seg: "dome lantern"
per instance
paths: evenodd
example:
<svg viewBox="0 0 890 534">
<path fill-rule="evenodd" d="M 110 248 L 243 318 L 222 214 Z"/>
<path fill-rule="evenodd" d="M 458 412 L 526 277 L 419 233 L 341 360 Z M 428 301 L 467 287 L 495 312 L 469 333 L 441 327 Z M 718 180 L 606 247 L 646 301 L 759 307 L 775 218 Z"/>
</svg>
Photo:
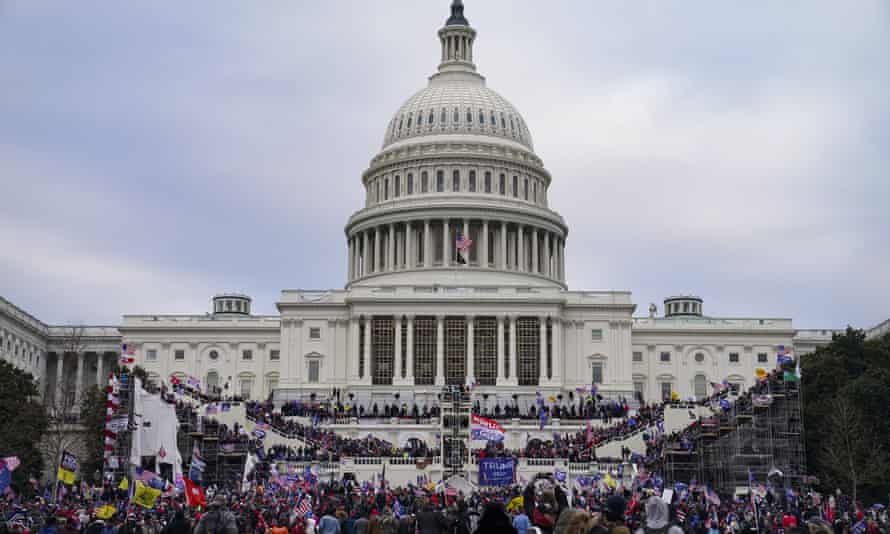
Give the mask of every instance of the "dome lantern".
<svg viewBox="0 0 890 534">
<path fill-rule="evenodd" d="M 476 73 L 476 67 L 473 61 L 473 45 L 477 32 L 470 26 L 468 21 L 463 14 L 463 3 L 459 0 L 455 0 L 451 7 L 451 15 L 447 20 L 445 26 L 438 31 L 442 49 L 441 62 L 438 68 L 440 73 L 451 72 L 465 72 Z"/>
</svg>

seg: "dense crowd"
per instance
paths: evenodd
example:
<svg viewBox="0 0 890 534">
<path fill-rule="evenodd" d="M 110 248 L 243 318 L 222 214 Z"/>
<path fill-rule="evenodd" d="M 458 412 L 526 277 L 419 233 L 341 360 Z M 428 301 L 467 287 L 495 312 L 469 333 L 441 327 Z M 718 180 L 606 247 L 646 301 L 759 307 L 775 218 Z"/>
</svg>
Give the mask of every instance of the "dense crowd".
<svg viewBox="0 0 890 534">
<path fill-rule="evenodd" d="M 391 488 L 385 481 L 373 486 L 348 480 L 336 481 L 303 480 L 289 485 L 275 478 L 240 488 L 207 488 L 206 506 L 190 507 L 180 492 L 166 492 L 150 509 L 131 504 L 126 492 L 108 483 L 103 488 L 73 487 L 53 502 L 47 490 L 42 496 L 34 487 L 28 494 L 8 496 L 0 504 L 0 534 L 35 532 L 42 534 L 427 534 L 513 533 L 584 534 L 647 532 L 713 534 L 762 533 L 890 533 L 887 511 L 882 505 L 866 507 L 838 491 L 825 496 L 808 489 L 798 492 L 773 486 L 763 496 L 747 495 L 723 499 L 705 488 L 676 486 L 669 495 L 654 479 L 636 480 L 630 488 L 610 488 L 602 483 L 564 484 L 547 475 L 525 483 L 499 488 L 487 488 L 466 494 L 441 484 L 423 483 Z"/>
</svg>

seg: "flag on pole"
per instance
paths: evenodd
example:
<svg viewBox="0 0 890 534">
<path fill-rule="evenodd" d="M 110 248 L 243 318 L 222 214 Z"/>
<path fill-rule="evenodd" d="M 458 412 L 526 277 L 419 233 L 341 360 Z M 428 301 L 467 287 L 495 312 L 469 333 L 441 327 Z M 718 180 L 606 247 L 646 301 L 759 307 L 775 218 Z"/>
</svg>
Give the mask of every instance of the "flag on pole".
<svg viewBox="0 0 890 534">
<path fill-rule="evenodd" d="M 59 466 L 57 472 L 57 479 L 65 484 L 70 485 L 74 484 L 76 475 L 75 474 L 78 468 L 77 458 L 69 452 L 63 450 Z"/>
<path fill-rule="evenodd" d="M 126 478 L 122 478 L 118 486 L 118 489 L 125 491 L 129 491 L 129 482 L 127 478 L 125 477 Z"/>
<path fill-rule="evenodd" d="M 146 508 L 153 508 L 158 498 L 161 494 L 161 490 L 153 488 L 145 484 L 139 480 L 135 480 L 135 490 L 132 497 L 132 502 Z"/>
<path fill-rule="evenodd" d="M 96 509 L 95 514 L 97 518 L 105 520 L 109 519 L 114 516 L 117 510 L 112 504 L 106 504 Z"/>
<path fill-rule="evenodd" d="M 456 246 L 458 253 L 458 263 L 463 264 L 469 264 L 469 250 L 473 243 L 469 236 L 459 231 L 456 235 Z"/>
<path fill-rule="evenodd" d="M 188 478 L 184 479 L 186 494 L 187 505 L 191 507 L 207 506 L 206 497 L 203 489 Z"/>
<path fill-rule="evenodd" d="M 128 365 L 134 363 L 135 359 L 134 357 L 135 353 L 135 348 L 131 345 L 126 344 L 122 344 L 122 349 L 119 361 L 120 365 Z"/>
<path fill-rule="evenodd" d="M 308 494 L 303 494 L 295 510 L 298 517 L 304 517 L 312 511 L 311 504 L 312 497 Z"/>
<path fill-rule="evenodd" d="M 505 434 L 504 428 L 500 424 L 493 420 L 472 414 L 471 418 L 472 422 L 471 429 L 471 438 L 475 440 L 483 440 L 491 442 L 499 442 L 504 440 Z"/>
</svg>

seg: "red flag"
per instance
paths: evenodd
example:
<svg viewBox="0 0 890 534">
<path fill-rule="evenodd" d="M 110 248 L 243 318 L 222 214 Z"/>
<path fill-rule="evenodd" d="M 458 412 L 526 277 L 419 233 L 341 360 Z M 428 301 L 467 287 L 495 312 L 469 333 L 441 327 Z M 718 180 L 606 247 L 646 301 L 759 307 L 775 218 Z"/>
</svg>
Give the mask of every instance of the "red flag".
<svg viewBox="0 0 890 534">
<path fill-rule="evenodd" d="M 191 507 L 196 507 L 200 506 L 207 507 L 206 497 L 203 489 L 198 485 L 191 481 L 188 477 L 184 477 L 184 481 L 186 490 L 186 495 L 187 505 Z"/>
</svg>

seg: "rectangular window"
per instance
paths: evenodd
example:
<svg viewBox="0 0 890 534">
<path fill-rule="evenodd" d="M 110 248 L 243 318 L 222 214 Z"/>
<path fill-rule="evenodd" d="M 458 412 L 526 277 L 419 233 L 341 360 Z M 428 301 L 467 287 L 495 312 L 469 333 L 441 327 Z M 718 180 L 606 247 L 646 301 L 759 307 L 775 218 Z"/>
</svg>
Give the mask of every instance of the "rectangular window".
<svg viewBox="0 0 890 534">
<path fill-rule="evenodd" d="M 592 329 L 591 332 L 591 341 L 596 341 L 594 342 L 602 341 L 603 337 L 603 333 L 601 329 Z"/>
<path fill-rule="evenodd" d="M 416 317 L 414 321 L 414 373 L 416 385 L 433 385 L 435 376 L 437 341 L 437 328 L 436 319 L 432 317 Z"/>
<path fill-rule="evenodd" d="M 380 202 L 381 198 L 381 184 L 379 180 L 378 180 L 374 183 L 376 183 L 376 194 L 375 198 L 376 202 Z"/>
<path fill-rule="evenodd" d="M 506 178 L 504 174 L 501 174 L 499 178 L 499 192 L 502 196 L 506 194 Z"/>
<path fill-rule="evenodd" d="M 410 195 L 414 194 L 414 181 L 413 174 L 409 173 L 407 176 L 406 184 L 407 186 L 407 194 Z"/>
<path fill-rule="evenodd" d="M 443 171 L 437 171 L 436 178 L 436 191 L 439 192 L 444 192 L 444 175 Z"/>
<path fill-rule="evenodd" d="M 387 177 L 384 181 L 384 185 L 383 189 L 384 195 L 384 200 L 388 200 L 389 196 L 389 180 Z"/>
<path fill-rule="evenodd" d="M 644 390 L 644 383 L 639 381 L 633 382 L 634 389 L 634 393 L 635 397 L 638 401 L 643 402 L 644 398 L 643 392 Z"/>
<path fill-rule="evenodd" d="M 146 351 L 146 361 L 156 361 L 157 359 L 157 351 L 153 349 L 150 349 Z"/>
<path fill-rule="evenodd" d="M 318 327 L 311 327 L 309 330 L 309 336 L 311 340 L 317 340 L 321 339 L 321 329 Z"/>
<path fill-rule="evenodd" d="M 524 200 L 527 201 L 529 200 L 529 184 L 528 179 L 524 179 Z"/>
<path fill-rule="evenodd" d="M 240 396 L 244 399 L 248 399 L 251 397 L 253 381 L 252 379 L 241 379 L 240 384 Z"/>
<path fill-rule="evenodd" d="M 394 373 L 394 352 L 395 342 L 393 317 L 373 317 L 371 324 L 371 369 L 372 385 L 392 385 Z"/>
<path fill-rule="evenodd" d="M 252 350 L 243 350 L 242 353 L 242 359 L 245 360 L 252 360 Z"/>
<path fill-rule="evenodd" d="M 671 397 L 673 389 L 671 382 L 663 382 L 660 384 L 661 388 L 661 397 L 663 401 L 671 400 Z"/>
<path fill-rule="evenodd" d="M 732 363 L 739 363 L 740 358 L 739 357 L 739 353 L 735 352 L 731 352 L 730 354 L 729 352 L 729 362 Z"/>
<path fill-rule="evenodd" d="M 174 359 L 177 360 L 184 360 L 185 358 L 185 351 L 183 350 L 175 350 L 174 353 Z"/>
<path fill-rule="evenodd" d="M 474 329 L 474 374 L 477 384 L 492 386 L 496 385 L 497 367 L 497 319 L 492 317 L 475 318 Z"/>
<path fill-rule="evenodd" d="M 513 177 L 512 186 L 512 196 L 515 198 L 519 197 L 518 196 L 518 177 L 514 175 Z"/>
<path fill-rule="evenodd" d="M 401 182 L 400 175 L 396 175 L 394 179 L 394 189 L 393 194 L 394 198 L 400 196 L 401 184 Z"/>
<path fill-rule="evenodd" d="M 643 360 L 643 353 L 639 351 L 634 351 L 632 354 L 632 361 L 635 362 L 642 362 Z"/>
<path fill-rule="evenodd" d="M 484 179 L 484 192 L 486 193 L 490 193 L 492 192 L 491 185 L 491 173 L 489 172 L 485 172 Z"/>
<path fill-rule="evenodd" d="M 424 170 L 421 175 L 421 193 L 428 193 L 429 191 L 428 177 L 428 173 Z"/>
<path fill-rule="evenodd" d="M 523 386 L 529 386 L 538 385 L 540 374 L 540 320 L 536 317 L 520 317 L 516 319 L 517 371 L 518 385 Z"/>
<path fill-rule="evenodd" d="M 663 362 L 670 362 L 671 358 L 670 352 L 660 352 L 660 361 Z"/>
<path fill-rule="evenodd" d="M 275 361 L 280 360 L 280 351 L 276 349 L 272 349 L 274 350 L 270 350 L 270 360 L 271 360 Z"/>
<path fill-rule="evenodd" d="M 310 383 L 319 383 L 320 367 L 320 360 L 314 359 L 309 361 L 309 366 L 308 379 Z"/>
<path fill-rule="evenodd" d="M 592 363 L 592 377 L 591 379 L 593 384 L 603 384 L 603 363 Z"/>
<path fill-rule="evenodd" d="M 452 190 L 456 192 L 461 190 L 460 183 L 460 175 L 459 171 L 453 171 Z"/>
<path fill-rule="evenodd" d="M 532 182 L 533 189 L 532 194 L 532 198 L 533 202 L 537 203 L 538 202 L 537 191 L 537 181 Z"/>
<path fill-rule="evenodd" d="M 445 322 L 444 354 L 445 358 L 445 383 L 451 385 L 462 385 L 466 383 L 467 369 L 466 365 L 467 361 L 466 321 L 464 317 L 446 317 Z"/>
<path fill-rule="evenodd" d="M 468 188 L 469 192 L 476 192 L 476 172 L 474 171 L 470 171 L 469 176 Z"/>
<path fill-rule="evenodd" d="M 758 353 L 757 357 L 758 361 L 758 363 L 767 363 L 768 361 L 768 354 L 766 353 Z"/>
</svg>

